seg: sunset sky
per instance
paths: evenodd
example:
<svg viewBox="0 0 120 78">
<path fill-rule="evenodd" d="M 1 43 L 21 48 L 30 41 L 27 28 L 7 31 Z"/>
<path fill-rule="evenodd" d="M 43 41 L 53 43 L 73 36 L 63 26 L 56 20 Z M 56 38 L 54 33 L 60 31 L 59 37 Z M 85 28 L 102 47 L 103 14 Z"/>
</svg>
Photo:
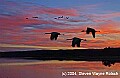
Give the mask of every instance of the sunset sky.
<svg viewBox="0 0 120 78">
<path fill-rule="evenodd" d="M 17 45 L 18 46 L 22 46 L 23 50 L 26 46 L 52 47 L 71 47 L 71 41 L 67 41 L 66 39 L 76 37 L 87 39 L 87 41 L 85 41 L 81 42 L 81 47 L 84 48 L 102 48 L 110 46 L 111 47 L 120 47 L 120 0 L 0 0 L 0 47 L 4 47 L 6 50 L 8 46 L 9 47 Z M 88 27 L 91 27 L 97 29 L 95 30 L 101 31 L 96 33 L 96 38 L 93 38 L 91 34 L 87 34 L 84 32 L 80 32 Z M 66 35 L 61 35 L 59 36 L 57 41 L 51 41 L 49 38 L 50 34 L 43 34 L 47 32 L 59 32 Z M 60 16 L 64 16 L 64 18 L 58 19 L 53 19 L 56 18 Z M 37 18 L 31 18 L 33 17 L 39 17 Z M 67 20 L 66 17 L 70 17 Z"/>
</svg>

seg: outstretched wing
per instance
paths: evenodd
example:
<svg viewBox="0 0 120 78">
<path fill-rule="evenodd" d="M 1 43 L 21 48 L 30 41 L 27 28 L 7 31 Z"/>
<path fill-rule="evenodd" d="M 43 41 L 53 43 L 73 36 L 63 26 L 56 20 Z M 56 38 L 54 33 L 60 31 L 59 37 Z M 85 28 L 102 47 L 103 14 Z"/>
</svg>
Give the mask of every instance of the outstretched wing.
<svg viewBox="0 0 120 78">
<path fill-rule="evenodd" d="M 52 34 L 50 33 L 44 33 L 47 34 Z"/>
<path fill-rule="evenodd" d="M 74 40 L 72 39 L 65 39 L 68 40 Z"/>
<path fill-rule="evenodd" d="M 94 39 L 95 37 L 95 32 L 92 32 L 92 35 Z"/>
</svg>

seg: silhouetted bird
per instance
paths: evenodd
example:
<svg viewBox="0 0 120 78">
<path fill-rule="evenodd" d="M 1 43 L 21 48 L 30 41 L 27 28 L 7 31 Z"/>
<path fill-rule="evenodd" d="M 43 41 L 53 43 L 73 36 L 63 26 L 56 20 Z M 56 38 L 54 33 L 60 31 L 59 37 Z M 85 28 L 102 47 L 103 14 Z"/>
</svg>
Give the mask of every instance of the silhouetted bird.
<svg viewBox="0 0 120 78">
<path fill-rule="evenodd" d="M 86 32 L 87 35 L 88 34 L 91 32 L 93 36 L 93 38 L 95 38 L 95 34 L 96 32 L 100 32 L 101 31 L 96 31 L 95 29 L 87 27 L 87 30 L 86 31 L 84 30 L 80 31 L 82 32 Z"/>
<path fill-rule="evenodd" d="M 34 18 L 39 18 L 37 17 L 31 17 Z"/>
<path fill-rule="evenodd" d="M 66 19 L 69 19 L 69 17 L 66 17 Z"/>
<path fill-rule="evenodd" d="M 57 18 L 63 18 L 63 16 L 59 17 Z"/>
<path fill-rule="evenodd" d="M 65 16 L 62 16 L 58 17 L 53 19 L 56 19 L 65 18 L 63 17 Z M 69 19 L 69 17 L 64 17 L 67 19 Z"/>
<path fill-rule="evenodd" d="M 45 33 L 45 34 L 51 34 L 50 38 L 51 40 L 54 40 L 54 39 L 57 40 L 58 35 L 62 35 L 62 34 L 58 33 L 58 32 Z M 64 35 L 64 34 L 63 35 Z"/>
<path fill-rule="evenodd" d="M 110 68 L 110 66 L 115 64 L 115 61 L 109 61 L 105 60 L 107 61 L 102 61 L 102 64 L 106 66 L 109 66 Z"/>
<path fill-rule="evenodd" d="M 27 17 L 26 19 L 28 19 Z"/>
<path fill-rule="evenodd" d="M 56 19 L 58 18 L 53 18 Z"/>
<path fill-rule="evenodd" d="M 76 44 L 78 46 L 76 47 L 80 47 L 81 40 L 87 41 L 85 40 L 87 39 L 82 39 L 75 37 L 71 39 L 65 39 L 68 40 L 72 40 L 72 47 L 75 47 Z"/>
</svg>

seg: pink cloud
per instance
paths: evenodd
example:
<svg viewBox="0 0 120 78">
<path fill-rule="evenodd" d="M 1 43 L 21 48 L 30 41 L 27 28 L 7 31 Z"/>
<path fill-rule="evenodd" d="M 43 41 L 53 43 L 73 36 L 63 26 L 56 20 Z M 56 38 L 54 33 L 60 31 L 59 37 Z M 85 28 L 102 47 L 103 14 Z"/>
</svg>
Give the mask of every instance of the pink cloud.
<svg viewBox="0 0 120 78">
<path fill-rule="evenodd" d="M 109 18 L 120 17 L 120 12 L 113 12 L 115 13 L 105 14 L 101 15 L 101 16 Z"/>
<path fill-rule="evenodd" d="M 101 14 L 93 14 L 94 17 L 105 18 L 103 19 L 108 18 L 113 18 L 120 17 L 120 12 L 115 12 L 111 13 Z"/>
<path fill-rule="evenodd" d="M 34 19 L 25 19 L 26 15 L 22 16 L 12 16 L 8 18 L 0 18 L 0 21 L 2 26 L 0 26 L 0 28 L 5 28 L 9 27 L 7 28 L 17 27 L 21 27 L 25 25 L 32 25 L 37 24 L 35 25 L 39 24 L 37 25 L 43 24 L 47 24 L 60 25 L 66 25 L 63 23 L 61 23 L 50 20 L 46 20 L 38 19 L 40 20 Z"/>
<path fill-rule="evenodd" d="M 41 6 L 43 7 L 36 7 L 32 6 L 34 7 L 29 7 L 32 8 L 30 11 L 31 14 L 43 14 L 56 15 L 70 16 L 78 16 L 79 14 L 77 10 L 73 8 L 55 8 L 45 7 Z"/>
</svg>

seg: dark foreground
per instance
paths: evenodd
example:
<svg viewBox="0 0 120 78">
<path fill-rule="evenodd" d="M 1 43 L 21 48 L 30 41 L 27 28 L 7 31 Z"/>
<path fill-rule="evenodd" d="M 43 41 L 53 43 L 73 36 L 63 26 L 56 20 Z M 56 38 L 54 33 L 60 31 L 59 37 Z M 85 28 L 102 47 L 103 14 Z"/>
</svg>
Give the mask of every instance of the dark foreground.
<svg viewBox="0 0 120 78">
<path fill-rule="evenodd" d="M 1 52 L 0 54 L 0 58 L 15 58 L 30 59 L 45 60 L 60 60 L 60 61 L 64 60 L 68 60 L 81 61 L 102 61 L 104 65 L 109 66 L 112 64 L 117 63 L 115 62 L 120 62 L 120 48 L 107 48 L 103 49 L 82 49 L 66 50 L 41 50 L 31 51 L 27 51 L 21 52 L 23 51 L 9 52 Z"/>
</svg>

